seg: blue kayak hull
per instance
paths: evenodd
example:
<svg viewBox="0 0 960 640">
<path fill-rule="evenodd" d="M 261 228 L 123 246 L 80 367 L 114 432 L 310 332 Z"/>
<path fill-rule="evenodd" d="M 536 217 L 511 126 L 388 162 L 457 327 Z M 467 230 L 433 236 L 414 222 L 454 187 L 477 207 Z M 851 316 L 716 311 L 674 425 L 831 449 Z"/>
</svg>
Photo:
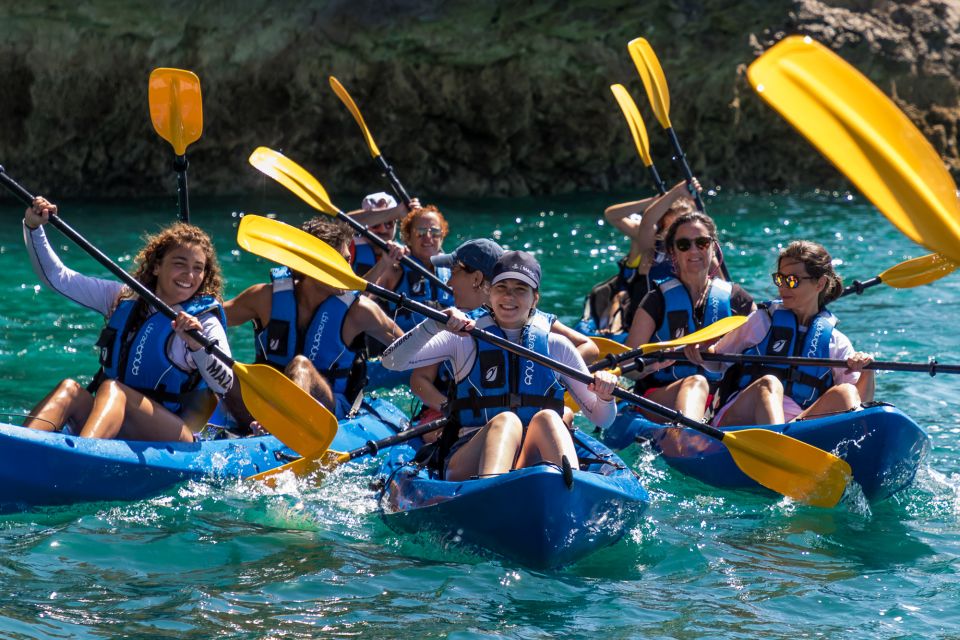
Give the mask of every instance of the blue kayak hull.
<svg viewBox="0 0 960 640">
<path fill-rule="evenodd" d="M 911 484 L 918 469 L 929 448 L 929 438 L 925 431 L 910 418 L 893 406 L 882 404 L 860 410 L 785 424 L 760 427 L 731 427 L 723 430 L 734 431 L 751 428 L 762 428 L 782 433 L 839 456 L 850 465 L 855 480 L 869 501 L 883 500 Z M 756 488 L 760 486 L 740 470 L 723 444 L 692 429 L 672 427 L 651 422 L 632 409 L 622 408 L 614 424 L 603 433 L 603 442 L 616 449 L 625 447 L 639 439 L 649 441 L 667 463 L 683 473 L 716 487 L 737 489 Z"/>
<path fill-rule="evenodd" d="M 43 432 L 0 423 L 0 510 L 5 512 L 28 509 L 35 506 L 58 505 L 97 501 L 134 500 L 152 496 L 189 479 L 245 477 L 274 468 L 297 456 L 274 436 L 264 436 L 185 443 L 87 439 L 56 433 Z M 348 450 L 362 446 L 367 440 L 383 438 L 394 434 L 407 423 L 403 413 L 384 400 L 373 400 L 369 410 L 353 419 L 342 422 L 331 448 L 337 450 Z"/>
<path fill-rule="evenodd" d="M 600 443 L 582 434 L 577 436 L 588 448 L 577 451 L 584 457 L 606 461 L 592 463 L 583 470 L 573 470 L 573 484 L 568 488 L 559 469 L 549 464 L 516 470 L 493 477 L 456 482 L 434 479 L 427 471 L 407 463 L 415 455 L 416 447 L 393 448 L 382 469 L 387 479 L 381 499 L 384 521 L 393 529 L 402 532 L 432 531 L 442 538 L 486 550 L 531 568 L 550 569 L 573 563 L 595 551 L 616 542 L 639 521 L 649 502 L 647 493 L 634 473 L 612 452 Z"/>
</svg>

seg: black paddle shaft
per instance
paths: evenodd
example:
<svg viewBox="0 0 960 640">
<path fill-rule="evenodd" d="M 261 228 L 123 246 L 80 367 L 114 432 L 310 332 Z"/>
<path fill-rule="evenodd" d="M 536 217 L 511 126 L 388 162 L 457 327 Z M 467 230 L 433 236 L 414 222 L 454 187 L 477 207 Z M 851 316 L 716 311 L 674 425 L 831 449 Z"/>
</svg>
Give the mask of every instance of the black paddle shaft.
<svg viewBox="0 0 960 640">
<path fill-rule="evenodd" d="M 853 294 L 861 295 L 865 289 L 882 284 L 882 279 L 878 276 L 862 281 L 854 280 L 852 284 L 845 287 L 843 291 L 839 297 L 844 297 Z"/>
<path fill-rule="evenodd" d="M 468 333 L 477 339 L 483 340 L 510 352 L 533 361 L 586 384 L 593 383 L 593 376 L 498 336 L 475 327 Z M 679 411 L 671 409 L 616 386 L 613 395 L 676 423 L 689 427 L 715 439 L 722 441 L 725 433 L 708 425 L 688 418 Z M 445 324 L 449 319 L 443 312 L 371 283 L 367 283 L 365 290 L 405 308 L 412 310 L 426 317 Z"/>
<path fill-rule="evenodd" d="M 179 218 L 181 222 L 190 223 L 187 170 L 189 163 L 185 155 L 175 155 L 173 166 L 178 178 L 178 196 Z"/>
<path fill-rule="evenodd" d="M 376 441 L 369 441 L 361 447 L 352 450 L 348 452 L 349 460 L 353 460 L 367 454 L 375 455 L 382 449 L 411 440 L 427 433 L 441 429 L 447 424 L 449 418 L 441 418 L 415 427 Z"/>
<path fill-rule="evenodd" d="M 705 361 L 783 365 L 794 367 L 809 366 L 838 368 L 847 366 L 846 361 L 837 359 L 733 354 L 700 353 Z M 867 365 L 865 369 L 916 372 L 927 372 L 931 377 L 939 373 L 960 373 L 960 365 L 944 365 L 932 360 L 927 363 L 911 363 L 887 361 L 874 361 Z M 648 354 L 648 358 L 659 360 L 677 360 L 690 361 L 686 356 L 678 352 L 659 352 L 654 356 Z"/>
<path fill-rule="evenodd" d="M 52 214 L 49 221 L 65 235 L 110 271 L 145 300 L 166 316 L 172 319 L 176 318 L 177 312 L 161 300 L 155 294 L 109 258 L 57 215 Z M 0 164 L 0 180 L 6 188 L 25 204 L 30 207 L 36 198 L 8 175 Z M 189 330 L 188 334 L 203 346 L 205 350 L 232 366 L 235 361 L 228 356 L 211 340 L 196 330 Z"/>
<path fill-rule="evenodd" d="M 386 242 L 372 232 L 364 225 L 360 223 L 342 211 L 337 211 L 337 217 L 345 221 L 358 233 L 362 235 L 384 252 L 389 254 L 389 248 Z M 436 275 L 427 270 L 423 265 L 417 263 L 408 256 L 401 257 L 401 263 L 419 273 L 427 278 L 437 286 L 447 292 L 452 294 L 452 289 Z"/>
<path fill-rule="evenodd" d="M 389 183 L 396 196 L 409 208 L 412 200 L 403 186 L 396 174 L 393 168 L 382 155 L 376 155 L 375 160 Z"/>
</svg>

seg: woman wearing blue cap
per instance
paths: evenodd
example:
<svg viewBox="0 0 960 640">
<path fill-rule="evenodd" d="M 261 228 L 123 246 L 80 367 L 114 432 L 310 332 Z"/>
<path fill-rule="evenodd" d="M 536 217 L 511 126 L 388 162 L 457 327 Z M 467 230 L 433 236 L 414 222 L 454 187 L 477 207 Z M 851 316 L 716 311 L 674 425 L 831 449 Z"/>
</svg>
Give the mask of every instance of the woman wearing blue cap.
<svg viewBox="0 0 960 640">
<path fill-rule="evenodd" d="M 452 288 L 455 306 L 462 311 L 475 315 L 489 308 L 490 288 L 495 266 L 505 252 L 500 245 L 490 239 L 473 239 L 463 243 L 451 253 L 432 256 L 431 261 L 436 267 L 447 268 L 452 272 L 447 284 Z M 427 409 L 420 414 L 421 421 L 440 418 L 440 407 L 446 400 L 445 392 L 450 380 L 449 369 L 438 364 L 415 369 L 411 375 L 410 383 L 411 391 L 421 399 Z M 554 315 L 535 309 L 535 321 L 542 322 L 550 331 L 566 337 L 575 347 L 587 364 L 594 362 L 600 354 L 597 346 L 586 336 L 563 324 Z M 572 411 L 568 417 L 572 420 Z"/>
<path fill-rule="evenodd" d="M 545 462 L 575 467 L 578 462 L 572 437 L 561 419 L 564 389 L 568 389 L 588 419 L 601 428 L 610 425 L 617 414 L 612 394 L 617 379 L 609 372 L 597 372 L 590 386 L 561 375 L 544 366 L 509 353 L 464 333 L 476 326 L 587 373 L 587 366 L 571 342 L 535 321 L 541 271 L 536 260 L 528 252 L 507 251 L 493 268 L 488 308 L 473 318 L 456 309 L 446 309 L 449 320 L 445 325 L 427 319 L 385 351 L 383 363 L 389 369 L 402 370 L 448 362 L 455 380 L 446 407 L 454 423 L 444 430 L 453 437 L 442 437 L 438 452 L 441 472 L 450 480 L 492 475 Z"/>
</svg>

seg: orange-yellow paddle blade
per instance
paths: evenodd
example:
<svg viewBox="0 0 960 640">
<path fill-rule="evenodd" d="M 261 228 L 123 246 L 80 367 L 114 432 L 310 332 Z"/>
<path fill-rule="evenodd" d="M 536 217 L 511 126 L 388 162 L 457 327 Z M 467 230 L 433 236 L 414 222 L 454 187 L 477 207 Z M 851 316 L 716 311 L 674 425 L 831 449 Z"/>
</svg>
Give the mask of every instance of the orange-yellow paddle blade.
<svg viewBox="0 0 960 640">
<path fill-rule="evenodd" d="M 234 363 L 233 367 L 241 386 L 241 395 L 248 410 L 261 425 L 286 445 L 301 455 L 320 455 L 326 451 L 338 431 L 338 423 L 334 415 L 282 373 L 269 365 Z"/>
<path fill-rule="evenodd" d="M 149 75 L 148 96 L 151 119 L 157 133 L 172 145 L 177 155 L 184 155 L 187 147 L 201 137 L 203 125 L 201 92 L 199 79 L 193 72 L 172 68 L 157 68 Z"/>
<path fill-rule="evenodd" d="M 248 214 L 243 217 L 238 229 L 237 242 L 244 249 L 272 261 L 286 266 L 293 270 L 321 281 L 333 288 L 345 290 L 366 290 L 367 282 L 353 272 L 346 260 L 334 249 L 315 236 L 284 223 L 256 215 Z"/>
<path fill-rule="evenodd" d="M 330 76 L 329 81 L 332 89 L 348 109 L 359 126 L 365 138 L 373 158 L 377 158 L 381 154 L 356 104 L 350 95 L 340 82 L 334 76 Z"/>
<path fill-rule="evenodd" d="M 670 98 L 667 83 L 659 61 L 648 41 L 641 37 L 628 42 L 628 50 L 644 85 L 650 103 L 656 118 L 664 129 L 671 129 L 670 115 Z"/>
<path fill-rule="evenodd" d="M 905 261 L 886 270 L 878 276 L 883 283 L 895 288 L 910 288 L 928 284 L 948 275 L 957 269 L 958 264 L 938 254 L 927 254 L 927 255 Z"/>
<path fill-rule="evenodd" d="M 723 318 L 695 332 L 670 341 L 645 344 L 639 347 L 644 355 L 651 353 L 688 345 L 709 342 L 725 335 L 746 322 L 747 317 L 734 315 Z"/>
<path fill-rule="evenodd" d="M 249 159 L 250 164 L 282 184 L 297 195 L 305 202 L 313 208 L 326 214 L 334 216 L 338 215 L 339 209 L 332 204 L 326 191 L 318 180 L 297 163 L 278 152 L 269 148 L 261 146 L 254 150 Z"/>
<path fill-rule="evenodd" d="M 906 236 L 955 262 L 960 264 L 960 209 L 955 184 L 936 151 L 898 107 L 868 79 L 829 49 L 807 37 L 794 36 L 785 39 L 766 52 L 748 68 L 748 78 L 761 97 L 784 117 L 857 186 L 864 195 Z"/>
<path fill-rule="evenodd" d="M 652 158 L 649 151 L 649 143 L 646 129 L 635 102 L 622 84 L 613 84 L 610 88 L 623 113 L 635 143 L 638 152 L 645 167 L 650 167 L 652 163 Z"/>
<path fill-rule="evenodd" d="M 766 487 L 802 503 L 829 508 L 835 506 L 841 499 L 852 475 L 852 470 L 847 462 L 825 451 L 781 433 L 763 429 L 746 429 L 725 433 L 722 440 L 739 468 L 747 475 Z"/>
</svg>

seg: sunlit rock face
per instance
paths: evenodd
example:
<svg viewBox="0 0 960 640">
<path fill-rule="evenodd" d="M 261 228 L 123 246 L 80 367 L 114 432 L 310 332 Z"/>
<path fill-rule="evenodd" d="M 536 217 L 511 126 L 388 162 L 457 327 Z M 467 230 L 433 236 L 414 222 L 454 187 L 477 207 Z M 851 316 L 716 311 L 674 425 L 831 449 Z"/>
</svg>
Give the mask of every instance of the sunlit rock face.
<svg viewBox="0 0 960 640">
<path fill-rule="evenodd" d="M 53 195 L 123 196 L 164 194 L 173 191 L 172 149 L 153 132 L 147 106 L 147 77 L 155 66 L 187 67 L 201 76 L 206 130 L 188 151 L 193 194 L 245 193 L 262 187 L 264 178 L 245 162 L 259 144 L 279 149 L 311 170 L 331 191 L 363 192 L 384 187 L 356 124 L 328 86 L 328 75 L 336 75 L 355 98 L 380 148 L 414 194 L 516 196 L 607 189 L 647 189 L 646 175 L 608 85 L 619 81 L 628 87 L 645 117 L 654 159 L 666 180 L 679 180 L 665 135 L 654 118 L 626 50 L 629 39 L 646 36 L 660 57 L 670 87 L 670 117 L 695 171 L 709 184 L 751 189 L 843 184 L 838 174 L 752 92 L 745 78 L 746 65 L 777 39 L 792 33 L 812 34 L 862 70 L 901 105 L 957 173 L 960 66 L 960 7 L 949 1 L 688 0 L 684 1 L 580 0 L 532 2 L 375 0 L 194 2 L 145 2 L 141 0 L 88 0 L 84 2 L 0 3 L 0 163 L 34 189 Z"/>
</svg>

